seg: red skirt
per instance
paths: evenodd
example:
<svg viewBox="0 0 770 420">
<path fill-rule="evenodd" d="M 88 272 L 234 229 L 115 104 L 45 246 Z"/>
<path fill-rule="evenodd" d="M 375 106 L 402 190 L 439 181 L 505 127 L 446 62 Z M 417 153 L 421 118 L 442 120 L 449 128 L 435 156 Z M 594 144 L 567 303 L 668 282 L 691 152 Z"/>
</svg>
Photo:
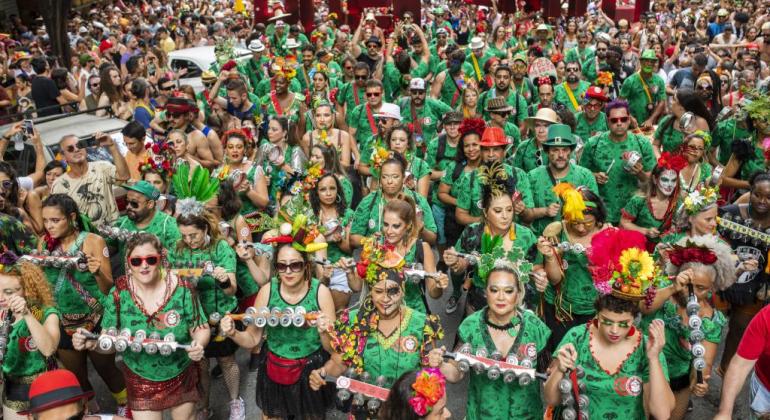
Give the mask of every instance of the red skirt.
<svg viewBox="0 0 770 420">
<path fill-rule="evenodd" d="M 160 411 L 172 408 L 185 403 L 199 401 L 202 393 L 198 387 L 199 379 L 199 364 L 194 362 L 189 365 L 186 369 L 177 376 L 168 380 L 159 382 L 148 380 L 136 374 L 124 365 L 123 372 L 126 383 L 128 406 L 132 411 Z"/>
</svg>

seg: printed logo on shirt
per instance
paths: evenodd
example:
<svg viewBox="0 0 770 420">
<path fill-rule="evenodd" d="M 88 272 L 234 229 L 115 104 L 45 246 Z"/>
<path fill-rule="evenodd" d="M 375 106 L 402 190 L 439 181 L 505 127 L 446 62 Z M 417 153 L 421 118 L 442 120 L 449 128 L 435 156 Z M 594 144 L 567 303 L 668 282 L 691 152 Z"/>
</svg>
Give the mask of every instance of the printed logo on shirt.
<svg viewBox="0 0 770 420">
<path fill-rule="evenodd" d="M 19 349 L 23 352 L 34 352 L 38 350 L 38 348 L 33 338 L 31 337 L 22 337 L 20 338 L 19 339 Z"/>
<path fill-rule="evenodd" d="M 400 343 L 400 352 L 412 353 L 416 351 L 418 347 L 418 342 L 415 336 L 409 336 L 401 338 Z"/>
<path fill-rule="evenodd" d="M 180 315 L 176 310 L 172 310 L 162 314 L 158 318 L 158 322 L 157 320 L 156 324 L 157 329 L 172 328 L 178 325 L 180 321 Z"/>
<path fill-rule="evenodd" d="M 614 385 L 614 389 L 616 393 L 620 396 L 631 396 L 635 397 L 640 395 L 642 391 L 642 382 L 640 378 L 636 376 L 629 377 L 620 377 L 615 380 Z"/>
</svg>

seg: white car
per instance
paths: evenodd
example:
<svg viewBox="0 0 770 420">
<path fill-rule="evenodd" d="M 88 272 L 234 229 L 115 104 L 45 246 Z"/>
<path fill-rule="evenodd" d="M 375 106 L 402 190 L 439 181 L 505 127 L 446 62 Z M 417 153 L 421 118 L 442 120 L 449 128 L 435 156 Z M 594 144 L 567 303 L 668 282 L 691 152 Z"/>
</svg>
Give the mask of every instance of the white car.
<svg viewBox="0 0 770 420">
<path fill-rule="evenodd" d="M 187 73 L 178 81 L 180 85 L 188 84 L 192 86 L 196 93 L 203 90 L 203 86 L 200 77 L 203 71 L 209 69 L 216 61 L 216 57 L 214 51 L 215 46 L 204 46 L 172 51 L 168 53 L 169 63 L 172 70 L 177 71 L 181 69 L 187 69 Z M 251 52 L 246 49 L 235 47 L 236 60 L 240 60 L 251 56 Z"/>
</svg>

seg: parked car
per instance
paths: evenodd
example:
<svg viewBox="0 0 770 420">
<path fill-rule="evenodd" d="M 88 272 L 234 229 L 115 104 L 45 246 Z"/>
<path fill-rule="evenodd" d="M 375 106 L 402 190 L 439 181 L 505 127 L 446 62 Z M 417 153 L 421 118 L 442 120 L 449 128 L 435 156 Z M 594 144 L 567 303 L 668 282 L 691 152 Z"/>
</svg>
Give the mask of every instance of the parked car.
<svg viewBox="0 0 770 420">
<path fill-rule="evenodd" d="M 183 77 L 179 79 L 179 84 L 187 84 L 192 86 L 196 93 L 203 90 L 203 86 L 200 79 L 202 72 L 209 69 L 216 61 L 216 57 L 214 51 L 214 46 L 204 46 L 172 51 L 168 53 L 169 63 L 172 70 L 177 71 L 181 69 L 187 69 L 187 73 Z M 252 54 L 249 50 L 241 48 L 235 48 L 235 52 L 238 60 L 247 58 Z"/>
</svg>

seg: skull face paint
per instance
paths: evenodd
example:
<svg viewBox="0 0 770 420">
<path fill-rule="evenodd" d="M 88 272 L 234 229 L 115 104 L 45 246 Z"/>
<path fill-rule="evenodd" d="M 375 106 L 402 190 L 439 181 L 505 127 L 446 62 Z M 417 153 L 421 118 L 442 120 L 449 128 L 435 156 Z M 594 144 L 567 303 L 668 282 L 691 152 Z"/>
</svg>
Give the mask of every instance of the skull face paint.
<svg viewBox="0 0 770 420">
<path fill-rule="evenodd" d="M 657 183 L 658 188 L 666 197 L 670 197 L 674 191 L 677 185 L 678 181 L 678 175 L 676 171 L 669 169 L 662 172 L 658 178 Z"/>
</svg>

